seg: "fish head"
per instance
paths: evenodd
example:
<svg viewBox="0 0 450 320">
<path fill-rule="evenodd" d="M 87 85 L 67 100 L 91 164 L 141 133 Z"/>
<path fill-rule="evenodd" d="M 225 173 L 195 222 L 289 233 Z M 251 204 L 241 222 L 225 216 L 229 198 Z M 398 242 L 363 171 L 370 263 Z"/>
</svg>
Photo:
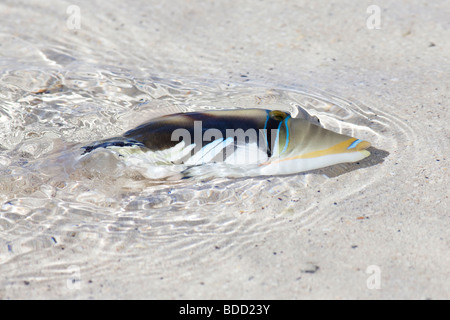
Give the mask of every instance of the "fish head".
<svg viewBox="0 0 450 320">
<path fill-rule="evenodd" d="M 291 118 L 288 114 L 284 119 L 280 119 L 280 124 L 276 134 L 272 134 L 275 138 L 272 147 L 273 153 L 269 162 L 264 165 L 268 166 L 267 170 L 271 170 L 279 174 L 301 172 L 312 170 L 342 163 L 359 161 L 369 156 L 370 152 L 366 149 L 370 147 L 370 143 L 363 140 L 329 130 L 304 119 L 298 118 Z"/>
</svg>

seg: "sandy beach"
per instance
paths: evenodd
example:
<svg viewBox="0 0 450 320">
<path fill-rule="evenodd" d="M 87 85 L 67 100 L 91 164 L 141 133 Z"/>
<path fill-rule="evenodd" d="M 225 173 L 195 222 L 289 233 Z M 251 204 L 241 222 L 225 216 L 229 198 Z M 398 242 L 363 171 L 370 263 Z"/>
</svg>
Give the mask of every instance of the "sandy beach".
<svg viewBox="0 0 450 320">
<path fill-rule="evenodd" d="M 239 1 L 238 5 L 229 1 L 36 1 L 6 1 L 0 2 L 0 172 L 0 299 L 450 299 L 449 125 L 450 59 L 450 2 L 445 0 L 357 1 Z M 122 177 L 107 182 L 104 173 L 93 177 L 57 179 L 44 169 L 47 156 L 59 147 L 117 135 L 151 117 L 154 109 L 168 113 L 175 108 L 197 108 L 229 103 L 243 107 L 257 103 L 270 108 L 278 103 L 288 106 L 298 90 L 321 92 L 346 105 L 352 113 L 342 115 L 342 130 L 353 130 L 377 148 L 368 164 L 324 180 L 314 175 L 228 180 L 170 186 L 118 189 Z M 255 102 L 256 91 L 263 92 L 261 101 Z M 157 86 L 147 82 L 151 74 Z"/>
</svg>

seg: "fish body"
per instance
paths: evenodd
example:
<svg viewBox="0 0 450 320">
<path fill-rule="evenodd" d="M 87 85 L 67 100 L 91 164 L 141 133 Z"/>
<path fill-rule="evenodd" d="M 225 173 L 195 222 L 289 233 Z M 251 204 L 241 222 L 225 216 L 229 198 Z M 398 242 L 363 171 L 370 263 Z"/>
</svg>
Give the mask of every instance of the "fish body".
<svg viewBox="0 0 450 320">
<path fill-rule="evenodd" d="M 325 167 L 340 163 L 359 161 L 371 154 L 366 149 L 370 146 L 369 142 L 331 131 L 320 126 L 318 120 L 303 111 L 297 119 L 284 111 L 257 109 L 237 109 L 173 114 L 159 117 L 125 133 L 122 137 L 105 140 L 84 148 L 86 154 L 100 148 L 111 149 L 126 158 L 144 154 L 149 164 L 156 165 L 179 166 L 185 176 L 225 176 L 230 177 L 292 174 Z"/>
</svg>

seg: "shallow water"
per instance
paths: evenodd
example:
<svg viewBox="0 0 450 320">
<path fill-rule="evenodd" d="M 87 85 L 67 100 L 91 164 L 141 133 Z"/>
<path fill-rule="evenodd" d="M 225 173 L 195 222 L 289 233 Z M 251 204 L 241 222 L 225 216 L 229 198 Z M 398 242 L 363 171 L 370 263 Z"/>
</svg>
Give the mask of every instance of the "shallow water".
<svg viewBox="0 0 450 320">
<path fill-rule="evenodd" d="M 380 164 L 387 157 L 387 150 L 396 150 L 398 141 L 386 137 L 386 131 L 397 131 L 399 139 L 410 134 L 409 129 L 393 117 L 373 109 L 312 88 L 244 80 L 222 80 L 188 74 L 157 73 L 152 67 L 125 66 L 131 55 L 118 62 L 100 64 L 93 53 L 90 59 L 81 59 L 77 56 L 89 51 L 79 42 L 76 54 L 71 54 L 65 45 L 64 37 L 54 36 L 37 45 L 23 35 L 14 35 L 10 29 L 1 34 L 0 81 L 0 268 L 7 277 L 4 284 L 11 287 L 21 282 L 75 286 L 78 273 L 86 280 L 97 274 L 108 274 L 118 261 L 132 261 L 146 273 L 160 273 L 160 266 L 179 266 L 188 261 L 205 259 L 212 247 L 222 252 L 213 262 L 219 264 L 232 255 L 243 254 L 252 247 L 254 237 L 264 237 L 265 233 L 283 232 L 286 221 L 292 221 L 291 228 L 298 230 L 320 224 L 325 229 L 333 210 L 333 203 L 351 200 L 351 196 L 390 173 Z M 226 179 L 167 181 L 150 181 L 126 168 L 106 151 L 98 153 L 86 161 L 79 161 L 80 147 L 90 142 L 118 135 L 156 116 L 178 112 L 231 108 L 269 108 L 295 112 L 297 105 L 318 117 L 325 128 L 370 141 L 373 145 L 372 156 L 360 163 L 289 176 L 240 179 Z M 158 58 L 164 70 L 164 57 Z M 124 274 L 114 274 L 115 278 L 129 276 Z"/>
<path fill-rule="evenodd" d="M 389 146 L 382 133 L 390 126 L 367 109 L 324 93 L 288 88 L 267 87 L 250 84 L 227 83 L 211 80 L 176 79 L 157 77 L 151 74 L 137 78 L 127 71 L 109 70 L 92 65 L 92 71 L 76 70 L 61 70 L 57 73 L 44 69 L 38 71 L 6 70 L 1 76 L 4 96 L 2 103 L 2 138 L 0 193 L 2 203 L 0 219 L 1 234 L 0 261 L 3 269 L 15 268 L 15 261 L 38 255 L 41 265 L 39 274 L 14 274 L 18 278 L 36 277 L 54 281 L 56 275 L 66 276 L 70 266 L 88 267 L 98 272 L 97 268 L 107 268 L 108 262 L 120 257 L 146 260 L 146 256 L 160 256 L 178 263 L 203 256 L 202 247 L 224 246 L 231 247 L 222 258 L 249 245 L 254 236 L 275 230 L 278 220 L 295 219 L 299 227 L 307 227 L 324 219 L 327 212 L 310 215 L 319 204 L 349 196 L 373 182 L 377 177 L 364 175 L 353 177 L 360 180 L 359 187 L 317 197 L 321 188 L 333 190 L 340 182 L 326 177 L 324 171 L 280 177 L 261 177 L 245 179 L 227 179 L 168 181 L 151 181 L 126 168 L 106 150 L 84 161 L 78 161 L 82 144 L 117 135 L 145 120 L 162 114 L 220 108 L 256 107 L 281 109 L 294 113 L 298 105 L 318 116 L 325 127 L 370 141 L 375 145 Z M 360 167 L 365 163 L 332 168 L 331 175 L 340 175 Z M 365 162 L 367 166 L 379 163 L 384 155 L 376 152 Z M 268 206 L 266 197 L 280 199 L 276 208 Z M 164 247 L 164 256 L 152 253 Z M 87 255 L 82 254 L 83 248 L 95 251 Z M 85 276 L 90 271 L 82 269 Z M 55 254 L 59 262 L 55 264 Z"/>
</svg>

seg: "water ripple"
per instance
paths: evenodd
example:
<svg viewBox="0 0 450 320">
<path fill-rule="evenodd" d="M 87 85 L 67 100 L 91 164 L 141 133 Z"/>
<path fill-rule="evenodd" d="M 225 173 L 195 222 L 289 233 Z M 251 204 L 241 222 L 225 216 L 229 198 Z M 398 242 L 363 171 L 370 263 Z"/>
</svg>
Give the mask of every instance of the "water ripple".
<svg viewBox="0 0 450 320">
<path fill-rule="evenodd" d="M 70 57 L 58 59 L 47 50 L 47 58 L 68 65 L 64 71 L 51 69 L 43 71 L 10 70 L 0 75 L 0 83 L 3 101 L 0 107 L 0 122 L 2 137 L 0 144 L 0 264 L 4 270 L 12 270 L 39 256 L 42 265 L 36 273 L 27 268 L 15 275 L 15 279 L 33 277 L 41 281 L 59 281 L 68 275 L 71 266 L 76 265 L 87 275 L 107 269 L 108 264 L 119 259 L 132 259 L 150 273 L 153 267 L 163 262 L 178 265 L 193 259 L 201 259 L 213 251 L 220 250 L 219 260 L 248 251 L 267 234 L 275 232 L 282 234 L 288 229 L 300 230 L 319 226 L 324 229 L 332 221 L 336 203 L 344 201 L 389 174 L 381 164 L 390 152 L 397 149 L 407 141 L 415 141 L 414 132 L 398 118 L 375 109 L 322 92 L 304 88 L 272 87 L 251 83 L 239 84 L 220 81 L 165 77 L 141 72 L 139 78 L 131 71 L 70 64 Z M 321 119 L 321 124 L 330 129 L 371 141 L 374 145 L 373 156 L 364 162 L 285 177 L 258 177 L 246 179 L 215 179 L 207 181 L 148 181 L 137 173 L 125 170 L 119 161 L 105 153 L 79 163 L 76 156 L 82 143 L 117 135 L 152 117 L 175 112 L 229 108 L 276 108 L 295 113 L 299 105 Z"/>
</svg>

